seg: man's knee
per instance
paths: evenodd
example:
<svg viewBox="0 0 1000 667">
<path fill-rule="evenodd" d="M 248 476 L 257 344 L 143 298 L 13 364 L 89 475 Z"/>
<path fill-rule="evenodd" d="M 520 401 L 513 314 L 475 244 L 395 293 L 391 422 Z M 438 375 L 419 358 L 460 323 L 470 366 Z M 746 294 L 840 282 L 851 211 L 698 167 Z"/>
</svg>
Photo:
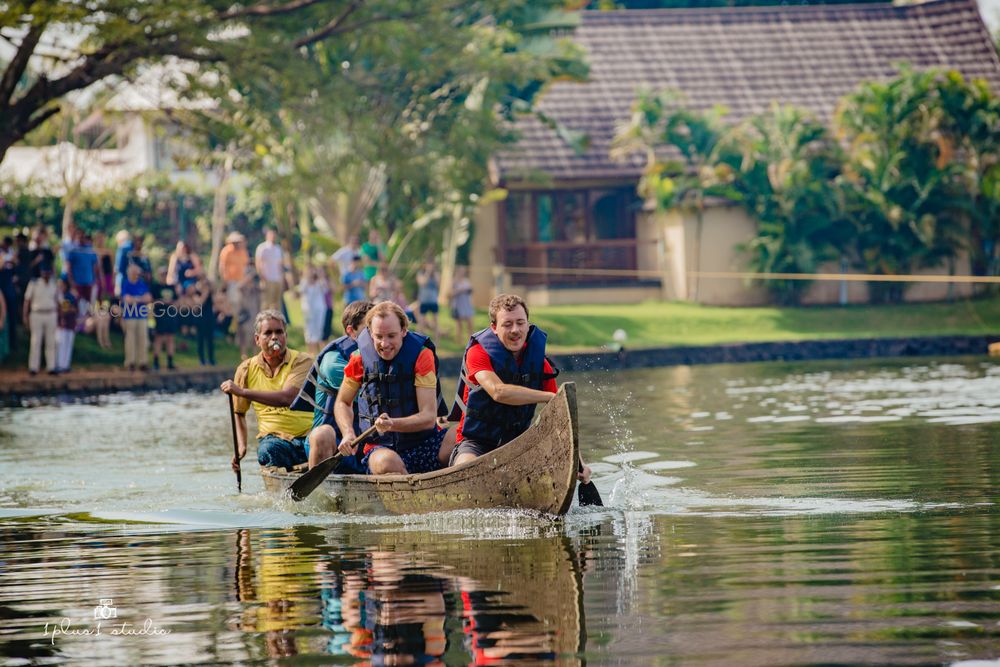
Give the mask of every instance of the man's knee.
<svg viewBox="0 0 1000 667">
<path fill-rule="evenodd" d="M 332 426 L 324 424 L 310 431 L 309 438 L 310 447 L 321 447 L 336 446 L 336 434 Z"/>
<path fill-rule="evenodd" d="M 275 437 L 261 439 L 258 446 L 258 461 L 261 466 L 271 466 L 289 468 L 303 462 L 303 455 L 291 442 Z"/>
<path fill-rule="evenodd" d="M 397 453 L 387 448 L 379 448 L 372 452 L 368 461 L 368 467 L 372 475 L 389 474 L 406 474 L 406 468 L 402 460 Z"/>
<path fill-rule="evenodd" d="M 475 454 L 468 452 L 464 452 L 456 455 L 451 465 L 456 466 L 475 460 L 479 456 Z"/>
</svg>

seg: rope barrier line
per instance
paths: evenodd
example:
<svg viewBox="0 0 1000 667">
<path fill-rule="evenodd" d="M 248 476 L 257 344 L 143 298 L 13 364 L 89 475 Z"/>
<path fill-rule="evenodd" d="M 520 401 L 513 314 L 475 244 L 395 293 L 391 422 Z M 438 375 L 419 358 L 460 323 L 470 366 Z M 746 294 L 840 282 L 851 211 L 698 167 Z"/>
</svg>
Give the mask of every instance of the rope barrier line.
<svg viewBox="0 0 1000 667">
<path fill-rule="evenodd" d="M 827 281 L 862 282 L 879 282 L 989 284 L 1000 284 L 1000 276 L 938 275 L 901 275 L 822 273 L 809 274 L 803 273 L 775 273 L 690 271 L 685 274 L 689 277 L 724 279 L 779 280 Z M 514 274 L 546 274 L 565 275 L 634 277 L 663 278 L 663 272 L 656 270 L 624 269 L 596 269 L 553 267 L 527 267 L 499 266 L 495 267 L 473 266 L 472 271 L 492 271 L 497 269 Z"/>
</svg>

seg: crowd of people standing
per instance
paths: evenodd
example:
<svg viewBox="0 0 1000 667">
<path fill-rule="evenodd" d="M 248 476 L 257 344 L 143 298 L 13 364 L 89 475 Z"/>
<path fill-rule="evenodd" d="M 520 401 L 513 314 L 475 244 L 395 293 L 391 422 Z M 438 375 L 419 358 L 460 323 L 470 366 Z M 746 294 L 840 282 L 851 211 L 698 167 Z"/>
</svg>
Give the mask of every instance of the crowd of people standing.
<svg viewBox="0 0 1000 667">
<path fill-rule="evenodd" d="M 8 356 L 22 336 L 28 338 L 28 372 L 33 375 L 44 369 L 52 375 L 71 371 L 74 346 L 80 334 L 93 335 L 100 349 L 112 349 L 112 327 L 120 330 L 123 338 L 124 366 L 131 370 L 148 370 L 150 339 L 153 344 L 152 368 L 158 371 L 163 353 L 167 368 L 174 368 L 175 337 L 186 334 L 197 340 L 199 359 L 203 365 L 214 365 L 214 338 L 227 333 L 236 315 L 232 308 L 243 282 L 255 282 L 244 275 L 227 294 L 228 280 L 220 300 L 198 256 L 185 241 L 179 241 L 164 266 L 154 274 L 152 261 L 144 250 L 145 235 L 122 230 L 116 234 L 112 250 L 104 233 L 90 234 L 71 224 L 62 239 L 54 241 L 44 225 L 3 238 L 0 248 L 0 362 Z M 230 257 L 224 268 L 239 264 L 239 247 L 246 242 L 238 233 L 227 238 Z M 248 298 L 249 306 L 255 314 L 260 305 Z"/>
<path fill-rule="evenodd" d="M 408 318 L 436 337 L 439 333 L 439 301 L 442 294 L 440 270 L 430 261 L 417 270 L 415 299 L 408 299 L 403 282 L 390 267 L 388 250 L 377 231 L 371 231 L 365 244 L 354 237 L 332 255 L 330 265 L 304 265 L 298 285 L 291 284 L 291 259 L 272 228 L 265 230 L 263 241 L 250 253 L 245 236 L 235 231 L 229 234 L 218 258 L 218 281 L 211 281 L 202 259 L 186 240 L 180 239 L 157 271 L 145 250 L 145 235 L 120 229 L 110 244 L 104 233 L 90 234 L 72 224 L 62 239 L 54 242 L 44 225 L 3 239 L 0 249 L 0 361 L 7 357 L 21 336 L 29 337 L 28 371 L 34 375 L 44 369 L 53 374 L 70 371 L 77 335 L 93 335 L 100 349 L 112 349 L 112 328 L 122 331 L 124 364 L 128 370 L 174 369 L 179 336 L 194 340 L 201 365 L 215 365 L 215 338 L 229 335 L 245 358 L 253 353 L 253 319 L 260 310 L 275 309 L 289 315 L 283 294 L 293 287 L 300 298 L 306 347 L 314 355 L 333 334 L 333 318 L 339 300 L 345 305 L 362 300 L 393 302 L 403 308 Z M 464 267 L 457 267 L 448 300 L 458 342 L 472 333 L 472 288 Z"/>
</svg>

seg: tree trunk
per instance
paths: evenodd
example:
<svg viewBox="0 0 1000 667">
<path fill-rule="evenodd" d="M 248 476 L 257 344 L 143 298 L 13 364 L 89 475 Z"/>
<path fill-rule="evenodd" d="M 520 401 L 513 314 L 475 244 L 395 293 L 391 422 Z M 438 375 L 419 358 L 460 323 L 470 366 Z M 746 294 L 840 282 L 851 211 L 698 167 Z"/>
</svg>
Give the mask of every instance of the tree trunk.
<svg viewBox="0 0 1000 667">
<path fill-rule="evenodd" d="M 68 237 L 70 228 L 73 225 L 74 215 L 79 193 L 76 188 L 68 188 L 64 200 L 64 206 L 61 227 L 62 225 L 61 236 L 64 239 Z"/>
<path fill-rule="evenodd" d="M 286 262 L 286 268 L 288 268 L 291 274 L 292 287 L 298 285 L 299 279 L 298 273 L 293 258 L 291 241 L 294 229 L 293 219 L 294 213 L 294 208 L 292 204 L 288 203 L 283 205 L 276 202 L 274 205 L 275 219 L 278 228 L 279 244 L 281 245 Z"/>
<path fill-rule="evenodd" d="M 228 187 L 233 167 L 233 155 L 228 155 L 219 171 L 219 181 L 215 189 L 213 202 L 211 251 L 208 271 L 208 275 L 211 280 L 219 279 L 219 257 L 223 243 L 227 218 Z"/>
</svg>

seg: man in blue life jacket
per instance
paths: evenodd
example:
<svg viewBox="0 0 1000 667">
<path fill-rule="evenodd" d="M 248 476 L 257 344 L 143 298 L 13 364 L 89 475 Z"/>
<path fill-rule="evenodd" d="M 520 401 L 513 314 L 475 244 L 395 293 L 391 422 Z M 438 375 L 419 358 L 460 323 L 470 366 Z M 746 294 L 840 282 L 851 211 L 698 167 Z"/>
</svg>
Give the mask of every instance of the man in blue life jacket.
<svg viewBox="0 0 1000 667">
<path fill-rule="evenodd" d="M 448 431 L 437 427 L 437 418 L 448 412 L 441 397 L 435 349 L 429 338 L 409 330 L 406 313 L 394 302 L 381 302 L 372 307 L 366 316 L 365 328 L 357 338 L 358 348 L 344 370 L 344 377 L 334 405 L 335 420 L 343 436 L 338 450 L 345 455 L 354 455 L 358 449 L 355 443 L 354 402 L 357 397 L 358 427 L 364 429 L 375 426 L 379 435 L 363 445 L 362 463 L 370 474 L 403 474 L 428 472 L 442 468 L 450 453 Z"/>
<path fill-rule="evenodd" d="M 308 438 L 310 468 L 334 454 L 341 439 L 341 433 L 336 425 L 333 410 L 335 401 L 344 377 L 344 371 L 352 355 L 357 349 L 356 341 L 364 326 L 365 317 L 373 305 L 369 300 L 351 302 L 343 311 L 341 321 L 345 334 L 329 343 L 319 354 L 308 379 L 291 407 L 295 409 L 313 408 L 313 426 Z M 334 471 L 339 474 L 363 473 L 364 469 L 355 464 L 355 457 L 347 457 Z M 359 427 L 355 419 L 355 431 Z"/>
<path fill-rule="evenodd" d="M 528 322 L 528 307 L 521 297 L 511 294 L 499 294 L 489 304 L 490 326 L 472 335 L 466 349 L 452 419 L 459 419 L 451 465 L 461 465 L 493 450 L 517 437 L 529 427 L 533 418 L 536 404 L 549 402 L 558 390 L 555 379 L 558 374 L 545 355 L 547 334 Z M 591 469 L 583 464 L 580 479 L 585 483 L 589 482 Z"/>
</svg>

